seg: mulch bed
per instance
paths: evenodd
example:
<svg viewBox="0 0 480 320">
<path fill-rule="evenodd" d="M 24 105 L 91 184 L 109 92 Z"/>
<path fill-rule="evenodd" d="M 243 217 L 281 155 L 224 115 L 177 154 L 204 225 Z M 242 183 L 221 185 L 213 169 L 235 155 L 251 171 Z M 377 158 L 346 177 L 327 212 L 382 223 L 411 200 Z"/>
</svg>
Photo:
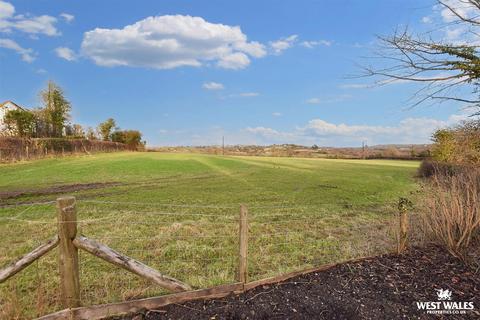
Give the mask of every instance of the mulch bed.
<svg viewBox="0 0 480 320">
<path fill-rule="evenodd" d="M 468 267 L 445 251 L 437 247 L 415 248 L 402 255 L 385 255 L 357 262 L 343 264 L 323 272 L 316 272 L 293 278 L 277 284 L 261 286 L 239 295 L 231 295 L 221 299 L 193 301 L 181 304 L 175 304 L 131 316 L 113 319 L 145 319 L 149 320 L 172 319 L 480 319 L 480 270 Z M 447 289 L 452 291 L 452 301 L 462 301 L 473 302 L 475 309 L 464 314 L 432 315 L 417 309 L 416 301 L 438 301 L 435 289 Z"/>
</svg>

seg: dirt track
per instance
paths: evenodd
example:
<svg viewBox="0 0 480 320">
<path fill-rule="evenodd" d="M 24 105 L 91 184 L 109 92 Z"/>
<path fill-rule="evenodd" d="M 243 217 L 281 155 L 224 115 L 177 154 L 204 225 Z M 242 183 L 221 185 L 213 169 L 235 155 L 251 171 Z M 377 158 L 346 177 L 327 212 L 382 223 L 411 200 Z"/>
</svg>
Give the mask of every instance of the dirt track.
<svg viewBox="0 0 480 320">
<path fill-rule="evenodd" d="M 220 299 L 206 301 L 202 300 L 172 305 L 132 316 L 114 319 L 228 319 L 431 319 L 480 319 L 480 279 L 479 270 L 467 267 L 444 251 L 436 247 L 425 249 L 414 249 L 402 256 L 388 255 L 355 263 L 343 264 L 324 272 L 312 273 L 294 278 L 282 283 L 257 288 L 240 295 L 233 295 Z M 474 303 L 475 310 L 461 315 L 446 315 L 440 316 L 428 315 L 423 311 L 417 309 L 417 301 L 439 301 L 435 289 L 447 289 L 452 291 L 452 302 L 468 301 Z"/>
</svg>

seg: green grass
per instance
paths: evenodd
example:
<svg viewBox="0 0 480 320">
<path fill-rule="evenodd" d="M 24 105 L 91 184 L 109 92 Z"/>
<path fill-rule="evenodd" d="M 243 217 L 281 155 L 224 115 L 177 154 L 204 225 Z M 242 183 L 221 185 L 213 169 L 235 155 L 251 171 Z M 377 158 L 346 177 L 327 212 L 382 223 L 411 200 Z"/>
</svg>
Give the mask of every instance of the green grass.
<svg viewBox="0 0 480 320">
<path fill-rule="evenodd" d="M 280 273 L 364 255 L 369 255 L 387 251 L 393 246 L 390 226 L 398 197 L 408 196 L 417 188 L 413 176 L 418 166 L 417 162 L 381 160 L 341 160 L 255 157 L 224 157 L 194 154 L 132 153 L 114 153 L 89 156 L 62 158 L 0 165 L 0 193 L 28 191 L 24 196 L 2 200 L 0 204 L 43 202 L 55 200 L 60 194 L 38 194 L 50 187 L 91 183 L 118 183 L 113 186 L 67 193 L 77 196 L 79 231 L 88 237 L 98 240 L 169 275 L 200 288 L 234 281 L 237 263 L 239 203 L 249 207 L 249 277 L 253 280 Z M 0 286 L 0 318 L 26 318 L 61 309 L 58 300 L 58 274 L 55 251 Z M 55 211 L 53 203 L 0 208 L 0 268 L 30 250 L 55 234 Z M 162 294 L 158 287 L 81 252 L 81 272 L 82 302 L 87 305 Z"/>
</svg>

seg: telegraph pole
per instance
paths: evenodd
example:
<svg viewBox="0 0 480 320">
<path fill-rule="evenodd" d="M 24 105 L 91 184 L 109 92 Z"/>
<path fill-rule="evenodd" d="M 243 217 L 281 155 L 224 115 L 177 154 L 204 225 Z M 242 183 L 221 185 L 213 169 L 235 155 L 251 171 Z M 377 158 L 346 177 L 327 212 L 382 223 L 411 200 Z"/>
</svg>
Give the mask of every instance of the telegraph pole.
<svg viewBox="0 0 480 320">
<path fill-rule="evenodd" d="M 225 140 L 223 135 L 222 137 L 222 153 L 223 157 L 225 153 Z"/>
<path fill-rule="evenodd" d="M 366 159 L 366 153 L 365 155 L 366 147 L 366 142 L 364 141 L 362 141 L 362 155 L 363 159 Z"/>
</svg>

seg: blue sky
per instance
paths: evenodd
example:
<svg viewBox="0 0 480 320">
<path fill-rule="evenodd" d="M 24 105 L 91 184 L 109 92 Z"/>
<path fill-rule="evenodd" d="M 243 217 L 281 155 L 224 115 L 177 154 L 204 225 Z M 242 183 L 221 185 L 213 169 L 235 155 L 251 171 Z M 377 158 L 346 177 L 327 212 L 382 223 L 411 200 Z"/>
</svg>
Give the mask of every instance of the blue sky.
<svg viewBox="0 0 480 320">
<path fill-rule="evenodd" d="M 443 21 L 442 12 L 434 7 L 434 1 L 403 0 L 373 1 L 334 0 L 328 1 L 140 1 L 95 1 L 91 0 L 73 1 L 20 0 L 16 1 L 0 1 L 0 100 L 12 100 L 27 107 L 39 106 L 38 92 L 50 78 L 63 88 L 73 107 L 73 122 L 92 127 L 109 117 L 115 118 L 119 127 L 140 129 L 150 146 L 220 144 L 224 134 L 227 144 L 259 144 L 284 143 L 315 144 L 329 146 L 359 146 L 365 139 L 368 144 L 397 143 L 427 143 L 433 130 L 439 127 L 452 124 L 464 117 L 458 105 L 446 103 L 409 109 L 408 99 L 416 89 L 416 84 L 399 82 L 372 88 L 373 79 L 350 79 L 349 75 L 361 73 L 358 64 L 373 62 L 365 59 L 375 50 L 376 35 L 389 34 L 398 26 L 408 26 L 412 30 L 426 30 L 433 21 Z"/>
</svg>

